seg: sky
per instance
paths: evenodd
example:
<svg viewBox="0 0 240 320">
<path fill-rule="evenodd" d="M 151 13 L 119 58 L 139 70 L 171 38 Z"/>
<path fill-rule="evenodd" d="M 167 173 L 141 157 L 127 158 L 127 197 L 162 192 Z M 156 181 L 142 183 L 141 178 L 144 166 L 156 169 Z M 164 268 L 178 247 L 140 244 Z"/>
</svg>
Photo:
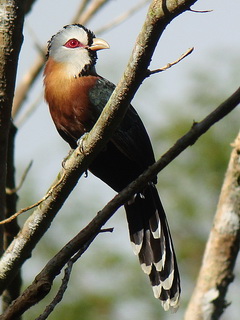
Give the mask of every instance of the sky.
<svg viewBox="0 0 240 320">
<path fill-rule="evenodd" d="M 171 99 L 173 103 L 180 100 L 184 103 L 188 91 L 191 86 L 191 70 L 200 70 L 204 65 L 209 65 L 209 71 L 213 74 L 221 67 L 221 79 L 215 79 L 224 84 L 228 79 L 228 63 L 240 54 L 240 22 L 239 18 L 240 4 L 238 0 L 221 1 L 217 0 L 200 0 L 192 7 L 196 10 L 213 10 L 207 13 L 200 13 L 186 12 L 175 19 L 166 29 L 155 51 L 150 68 L 155 69 L 175 60 L 190 47 L 194 47 L 194 52 L 182 62 L 163 73 L 151 77 L 146 80 L 134 98 L 133 104 L 141 116 L 151 134 L 152 123 L 160 123 L 164 121 L 164 101 Z M 20 126 L 16 141 L 16 154 L 17 176 L 19 180 L 29 162 L 33 159 L 33 165 L 23 188 L 23 192 L 29 189 L 28 183 L 36 183 L 36 201 L 42 197 L 53 181 L 60 169 L 63 158 L 67 155 L 69 147 L 58 135 L 50 117 L 47 106 L 42 97 L 43 93 L 42 75 L 37 81 L 27 99 L 20 115 L 16 120 L 17 125 L 28 108 L 40 97 L 40 102 L 35 112 Z M 78 6 L 79 1 L 75 0 L 66 1 L 62 0 L 42 0 L 36 2 L 26 19 L 24 30 L 24 41 L 19 61 L 17 83 L 21 80 L 28 69 L 34 62 L 37 56 L 36 43 L 43 47 L 51 37 L 55 33 L 65 25 L 70 23 Z M 116 27 L 100 35 L 110 44 L 110 50 L 99 51 L 97 67 L 98 73 L 114 83 L 117 83 L 123 73 L 138 34 L 144 21 L 148 6 L 145 6 L 128 20 Z M 115 0 L 106 5 L 87 26 L 97 34 L 98 29 L 140 1 Z M 75 197 L 80 189 L 82 198 L 90 199 L 93 190 L 98 190 L 97 199 L 93 205 L 98 210 L 115 194 L 101 182 L 91 177 L 87 181 L 88 185 L 86 188 L 86 179 L 82 179 L 78 188 L 74 191 Z M 192 113 L 192 118 L 196 120 L 197 110 L 192 106 L 186 106 L 187 110 Z M 231 88 L 230 94 L 236 90 L 239 84 Z M 150 106 L 154 111 L 149 112 Z"/>
</svg>

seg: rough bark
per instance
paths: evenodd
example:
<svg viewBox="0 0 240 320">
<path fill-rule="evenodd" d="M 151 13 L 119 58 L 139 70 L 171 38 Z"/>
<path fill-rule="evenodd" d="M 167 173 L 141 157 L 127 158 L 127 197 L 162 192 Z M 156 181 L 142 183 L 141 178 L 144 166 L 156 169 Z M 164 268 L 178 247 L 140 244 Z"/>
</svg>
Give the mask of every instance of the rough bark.
<svg viewBox="0 0 240 320">
<path fill-rule="evenodd" d="M 16 74 L 19 51 L 22 43 L 22 31 L 24 12 L 24 1 L 18 0 L 13 1 L 1 0 L 0 21 L 0 219 L 4 218 L 5 214 L 6 199 L 5 198 L 6 174 L 7 166 L 6 168 L 7 159 L 8 139 L 10 122 L 11 110 L 12 105 Z M 2 252 L 3 244 L 3 238 L 1 235 L 0 242 L 0 249 Z M 4 230 L 0 230 L 2 235 Z"/>
<path fill-rule="evenodd" d="M 0 219 L 3 219 L 9 212 L 10 216 L 12 211 L 16 210 L 14 195 L 10 198 L 6 196 L 5 192 L 7 185 L 7 180 L 10 188 L 14 183 L 13 175 L 10 179 L 10 172 L 12 168 L 8 167 L 7 163 L 7 159 L 11 160 L 11 157 L 13 149 L 9 148 L 10 145 L 9 140 L 9 133 L 12 104 L 14 92 L 18 58 L 22 42 L 22 32 L 24 15 L 25 1 L 18 0 L 8 1 L 2 0 L 0 6 L 0 89 Z M 14 285 L 9 287 L 4 293 L 3 304 L 3 308 L 5 308 L 18 296 L 21 283 L 18 270 Z M 4 248 L 11 242 L 18 229 L 15 221 L 7 230 L 5 228 L 5 242 L 3 237 L 4 231 L 1 225 L 0 231 L 0 252 L 2 253 Z"/>
<path fill-rule="evenodd" d="M 233 281 L 234 276 L 233 271 L 239 250 L 240 236 L 240 194 L 239 190 L 240 186 L 240 133 L 234 143 L 228 167 L 222 188 L 213 225 L 206 247 L 201 268 L 196 286 L 185 315 L 185 320 L 212 320 L 219 319 L 227 305 L 225 298 L 229 284 Z"/>
</svg>

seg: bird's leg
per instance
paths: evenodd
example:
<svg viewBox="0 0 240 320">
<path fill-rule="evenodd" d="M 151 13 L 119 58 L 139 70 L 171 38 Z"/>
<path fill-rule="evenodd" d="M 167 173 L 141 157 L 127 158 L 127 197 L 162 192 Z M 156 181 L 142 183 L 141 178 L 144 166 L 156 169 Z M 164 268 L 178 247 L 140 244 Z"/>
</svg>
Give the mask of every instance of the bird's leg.
<svg viewBox="0 0 240 320">
<path fill-rule="evenodd" d="M 78 154 L 83 153 L 81 154 L 86 155 L 85 151 L 84 150 L 84 141 L 86 138 L 88 134 L 88 132 L 87 132 L 83 134 L 77 142 L 78 148 Z"/>
<path fill-rule="evenodd" d="M 138 194 L 134 194 L 128 201 L 127 204 L 128 202 L 128 206 L 129 205 L 133 204 L 137 195 Z"/>
<path fill-rule="evenodd" d="M 141 199 L 145 199 L 145 197 L 144 192 L 146 187 L 141 191 L 139 192 L 134 194 L 133 197 L 129 198 L 131 199 L 127 201 L 128 205 L 130 205 L 134 203 L 137 196 L 138 196 L 138 194 Z M 151 182 L 149 183 L 147 184 L 149 184 L 154 186 L 155 185 Z"/>
<path fill-rule="evenodd" d="M 77 142 L 78 147 L 77 150 L 77 154 L 83 153 L 81 154 L 85 155 L 86 155 L 86 154 L 84 150 L 84 138 L 85 140 L 87 135 L 88 135 L 87 131 L 86 134 L 85 132 Z M 88 176 L 88 170 L 86 170 L 85 173 L 84 177 L 87 178 Z"/>
</svg>

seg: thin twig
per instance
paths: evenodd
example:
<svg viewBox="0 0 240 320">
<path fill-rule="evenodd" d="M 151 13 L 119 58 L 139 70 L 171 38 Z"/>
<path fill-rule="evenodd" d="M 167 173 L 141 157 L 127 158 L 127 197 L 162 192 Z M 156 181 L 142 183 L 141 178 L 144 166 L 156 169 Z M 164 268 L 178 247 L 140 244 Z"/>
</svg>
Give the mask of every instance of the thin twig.
<svg viewBox="0 0 240 320">
<path fill-rule="evenodd" d="M 35 203 L 29 206 L 19 210 L 19 211 L 15 213 L 11 216 L 1 221 L 0 220 L 0 225 L 2 225 L 8 223 L 9 223 L 23 213 L 28 211 L 38 206 L 50 196 L 53 192 L 56 187 L 61 184 L 65 177 L 65 175 L 63 174 L 57 183 L 52 186 L 49 190 L 44 197 Z"/>
<path fill-rule="evenodd" d="M 73 23 L 78 23 L 83 24 L 85 25 L 103 6 L 107 4 L 110 0 L 93 0 L 90 3 L 81 14 L 79 17 L 74 18 Z"/>
<path fill-rule="evenodd" d="M 19 129 L 26 121 L 26 120 L 30 118 L 31 114 L 35 113 L 34 112 L 38 107 L 42 101 L 43 97 L 43 93 L 41 91 L 34 101 L 32 101 L 27 107 L 26 105 L 25 112 L 21 115 L 19 116 L 15 122 L 16 125 Z"/>
<path fill-rule="evenodd" d="M 43 320 L 47 319 L 50 314 L 52 313 L 55 308 L 61 301 L 63 297 L 65 292 L 66 292 L 72 270 L 74 264 L 82 255 L 87 249 L 93 240 L 94 239 L 90 239 L 87 243 L 85 243 L 73 257 L 68 261 L 67 266 L 64 271 L 64 276 L 62 280 L 62 283 L 56 295 L 52 301 L 45 309 L 43 313 L 37 318 L 34 320 Z"/>
<path fill-rule="evenodd" d="M 117 26 L 125 21 L 129 18 L 134 14 L 148 3 L 151 1 L 147 0 L 143 0 L 143 1 L 134 6 L 127 11 L 115 18 L 110 22 L 96 30 L 95 32 L 98 34 L 104 33 L 105 32 Z"/>
<path fill-rule="evenodd" d="M 74 22 L 78 20 L 81 16 L 85 10 L 87 6 L 90 2 L 92 0 L 82 0 L 74 18 L 73 19 Z"/>
<path fill-rule="evenodd" d="M 29 164 L 25 170 L 22 176 L 18 186 L 12 189 L 8 188 L 6 188 L 6 194 L 10 195 L 15 193 L 19 191 L 22 186 L 33 163 L 32 159 Z"/>
<path fill-rule="evenodd" d="M 188 11 L 190 11 L 194 13 L 209 13 L 214 11 L 210 9 L 211 10 L 196 10 L 189 8 Z"/>
<path fill-rule="evenodd" d="M 38 54 L 38 56 L 31 67 L 28 70 L 21 80 L 19 84 L 16 89 L 14 99 L 12 111 L 12 117 L 15 121 L 15 119 L 19 112 L 23 103 L 27 97 L 27 95 L 30 89 L 34 83 L 41 71 L 43 67 L 45 60 L 43 56 Z M 46 48 L 45 51 L 46 53 Z"/>
<path fill-rule="evenodd" d="M 149 76 L 156 73 L 162 72 L 170 68 L 174 65 L 175 65 L 181 61 L 193 52 L 194 48 L 193 47 L 189 49 L 176 60 L 173 62 L 169 63 L 163 67 L 158 69 L 152 70 L 148 70 L 148 76 Z"/>
<path fill-rule="evenodd" d="M 25 22 L 25 26 L 26 30 L 30 36 L 33 43 L 33 45 L 36 49 L 38 53 L 44 57 L 45 60 L 46 51 L 45 53 L 45 46 L 44 48 L 41 44 L 40 46 L 40 40 L 38 38 L 37 34 L 35 32 L 28 23 Z"/>
<path fill-rule="evenodd" d="M 73 266 L 74 263 L 70 260 L 67 265 L 67 266 L 64 271 L 64 278 L 62 279 L 62 283 L 56 295 L 50 304 L 47 306 L 46 307 L 43 313 L 38 317 L 34 320 L 43 320 L 47 319 L 49 315 L 53 312 L 56 306 L 60 303 L 63 298 L 64 294 L 67 289 L 67 288 L 70 278 L 71 273 Z"/>
</svg>

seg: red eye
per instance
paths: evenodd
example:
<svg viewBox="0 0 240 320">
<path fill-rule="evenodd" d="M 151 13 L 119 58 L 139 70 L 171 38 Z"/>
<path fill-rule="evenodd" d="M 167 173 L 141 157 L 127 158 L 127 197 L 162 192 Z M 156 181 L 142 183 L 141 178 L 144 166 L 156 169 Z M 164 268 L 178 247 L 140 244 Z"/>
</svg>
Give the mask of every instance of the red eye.
<svg viewBox="0 0 240 320">
<path fill-rule="evenodd" d="M 74 38 L 69 40 L 65 43 L 65 44 L 64 46 L 68 48 L 72 48 L 83 47 L 83 44 L 76 39 Z"/>
</svg>

